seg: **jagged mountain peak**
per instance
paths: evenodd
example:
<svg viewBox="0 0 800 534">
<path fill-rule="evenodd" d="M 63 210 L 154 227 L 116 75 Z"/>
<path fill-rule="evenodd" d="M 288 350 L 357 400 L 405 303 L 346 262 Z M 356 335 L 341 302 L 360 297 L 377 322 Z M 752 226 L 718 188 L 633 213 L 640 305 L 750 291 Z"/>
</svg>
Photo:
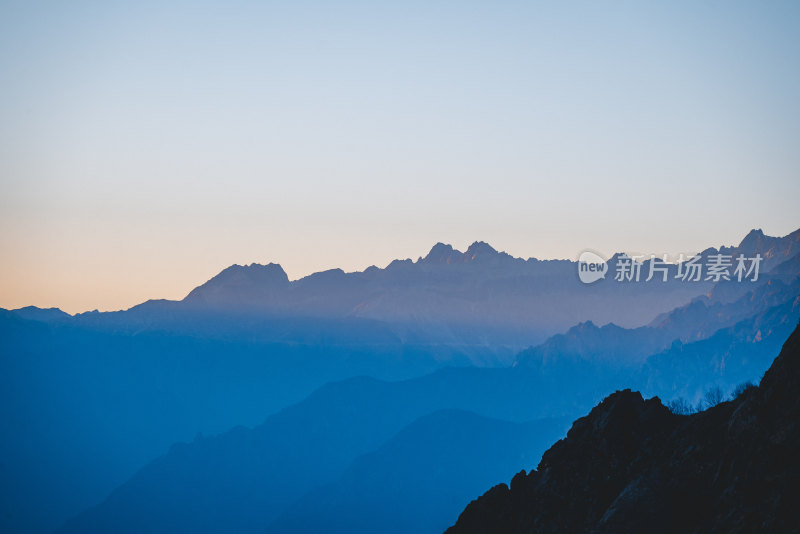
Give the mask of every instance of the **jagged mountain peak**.
<svg viewBox="0 0 800 534">
<path fill-rule="evenodd" d="M 262 264 L 252 263 L 249 265 L 241 265 L 235 264 L 225 269 L 204 285 L 211 285 L 219 283 L 256 284 L 261 285 L 284 286 L 289 284 L 288 276 L 280 264 L 274 263 Z"/>
<path fill-rule="evenodd" d="M 466 252 L 467 255 L 473 258 L 477 257 L 479 255 L 494 255 L 499 254 L 497 250 L 487 243 L 483 241 L 474 241 L 468 248 Z"/>
<path fill-rule="evenodd" d="M 209 282 L 216 280 L 223 279 L 238 275 L 245 276 L 261 276 L 266 273 L 273 274 L 277 274 L 280 276 L 286 276 L 285 272 L 280 264 L 270 262 L 266 264 L 262 264 L 254 262 L 248 265 L 233 264 L 225 268 L 209 280 Z"/>
<path fill-rule="evenodd" d="M 754 242 L 766 236 L 761 228 L 757 229 L 752 229 L 742 240 L 739 245 L 740 248 Z"/>
<path fill-rule="evenodd" d="M 737 247 L 720 247 L 719 252 L 725 254 L 730 254 L 734 255 L 743 254 L 747 257 L 752 257 L 759 253 L 764 261 L 761 271 L 766 271 L 797 254 L 800 249 L 800 229 L 781 237 L 766 235 L 762 229 L 753 229 L 744 237 Z M 714 248 L 713 253 L 718 252 Z"/>
<path fill-rule="evenodd" d="M 463 263 L 492 258 L 500 256 L 510 256 L 505 253 L 499 252 L 489 244 L 483 241 L 474 241 L 464 253 L 456 249 L 452 245 L 439 242 L 435 244 L 427 255 L 419 260 L 420 263 L 433 264 L 446 264 Z"/>
<path fill-rule="evenodd" d="M 288 276 L 280 264 L 273 263 L 265 264 L 252 263 L 248 265 L 235 264 L 226 268 L 207 282 L 191 291 L 183 301 L 193 303 L 214 303 L 220 305 L 235 305 L 250 301 L 262 301 L 268 296 L 289 287 L 290 283 Z"/>
<path fill-rule="evenodd" d="M 433 264 L 448 264 L 455 263 L 462 260 L 464 255 L 463 253 L 455 249 L 449 244 L 438 242 L 432 248 L 428 254 L 421 261 L 422 263 Z"/>
<path fill-rule="evenodd" d="M 631 443 L 639 440 L 631 437 L 635 435 L 662 427 L 673 415 L 661 402 L 658 397 L 644 399 L 640 392 L 627 389 L 610 394 L 586 416 L 575 421 L 566 438 L 545 453 L 538 470 L 544 470 L 565 460 L 561 454 L 564 447 L 570 447 L 583 440 L 596 441 L 593 447 L 610 451 L 615 442 L 624 441 Z"/>
</svg>

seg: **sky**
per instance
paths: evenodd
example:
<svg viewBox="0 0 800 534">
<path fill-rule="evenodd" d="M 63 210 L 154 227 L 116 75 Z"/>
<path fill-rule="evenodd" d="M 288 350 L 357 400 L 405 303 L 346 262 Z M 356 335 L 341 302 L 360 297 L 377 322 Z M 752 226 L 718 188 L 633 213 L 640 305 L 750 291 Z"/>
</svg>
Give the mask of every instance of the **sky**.
<svg viewBox="0 0 800 534">
<path fill-rule="evenodd" d="M 349 271 L 425 254 L 439 240 L 463 250 L 478 239 L 519 257 L 576 258 L 582 249 L 673 254 L 738 243 L 751 227 L 782 236 L 800 227 L 797 205 L 800 194 L 800 2 L 519 2 L 515 1 L 291 2 L 9 2 L 0 0 L 0 307 L 55 306 L 70 312 L 123 309 L 152 298 L 179 299 L 230 264 L 279 262 L 293 279 L 336 266 Z"/>
</svg>

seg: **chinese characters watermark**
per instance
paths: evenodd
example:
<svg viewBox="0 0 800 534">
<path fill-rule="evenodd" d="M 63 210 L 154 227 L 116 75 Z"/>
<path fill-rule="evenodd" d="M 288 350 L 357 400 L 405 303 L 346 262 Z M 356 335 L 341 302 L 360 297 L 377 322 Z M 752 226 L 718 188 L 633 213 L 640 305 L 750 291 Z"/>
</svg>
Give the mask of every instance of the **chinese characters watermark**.
<svg viewBox="0 0 800 534">
<path fill-rule="evenodd" d="M 602 256 L 592 251 L 584 251 L 580 256 L 578 262 L 578 274 L 581 281 L 588 284 L 604 278 L 610 269 L 614 274 L 613 280 L 617 282 L 649 282 L 653 280 L 663 282 L 673 279 L 685 282 L 696 282 L 745 281 L 756 282 L 759 277 L 760 265 L 763 259 L 759 253 L 752 257 L 746 257 L 743 253 L 737 256 L 719 253 L 703 256 L 699 255 L 687 256 L 681 254 L 675 263 L 667 262 L 667 254 L 661 257 L 651 254 L 647 260 L 645 255 L 626 256 L 622 255 L 615 257 L 613 268 L 610 261 L 604 260 Z"/>
</svg>

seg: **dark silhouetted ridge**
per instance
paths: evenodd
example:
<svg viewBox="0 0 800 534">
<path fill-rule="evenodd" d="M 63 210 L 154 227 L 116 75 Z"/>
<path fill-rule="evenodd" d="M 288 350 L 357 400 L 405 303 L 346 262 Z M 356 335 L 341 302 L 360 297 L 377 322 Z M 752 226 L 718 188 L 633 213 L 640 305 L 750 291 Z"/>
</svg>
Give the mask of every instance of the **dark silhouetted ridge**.
<svg viewBox="0 0 800 534">
<path fill-rule="evenodd" d="M 470 504 L 447 533 L 614 533 L 633 532 L 666 533 L 798 532 L 800 528 L 800 509 L 795 502 L 800 491 L 800 399 L 797 394 L 800 383 L 800 327 L 790 337 L 757 388 L 747 389 L 735 399 L 691 416 L 674 415 L 656 398 L 648 400 L 629 390 L 614 393 L 574 424 L 568 435 L 545 453 L 537 470 L 516 475 L 509 486 L 501 483 Z"/>
</svg>

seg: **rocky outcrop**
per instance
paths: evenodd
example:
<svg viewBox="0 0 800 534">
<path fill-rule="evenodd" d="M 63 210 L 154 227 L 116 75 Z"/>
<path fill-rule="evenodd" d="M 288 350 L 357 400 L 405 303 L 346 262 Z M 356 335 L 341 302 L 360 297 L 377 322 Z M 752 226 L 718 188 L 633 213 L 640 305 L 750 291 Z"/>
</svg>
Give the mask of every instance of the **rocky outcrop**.
<svg viewBox="0 0 800 534">
<path fill-rule="evenodd" d="M 537 470 L 516 475 L 509 485 L 496 486 L 468 506 L 447 534 L 492 533 L 619 533 L 632 532 L 669 533 L 800 532 L 800 508 L 795 504 L 800 491 L 800 399 L 796 393 L 800 383 L 800 331 L 795 330 L 757 388 L 747 389 L 735 399 L 690 416 L 673 415 L 657 398 L 646 400 L 630 390 L 615 392 L 573 425 L 567 436 L 545 453 Z"/>
</svg>

